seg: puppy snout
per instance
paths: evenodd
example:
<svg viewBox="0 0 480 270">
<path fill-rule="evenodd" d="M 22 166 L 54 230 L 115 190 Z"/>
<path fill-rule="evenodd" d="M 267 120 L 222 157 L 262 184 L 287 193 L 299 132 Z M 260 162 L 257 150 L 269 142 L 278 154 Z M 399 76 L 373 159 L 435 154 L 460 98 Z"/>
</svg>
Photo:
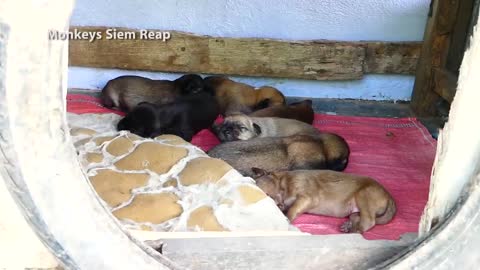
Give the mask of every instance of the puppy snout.
<svg viewBox="0 0 480 270">
<path fill-rule="evenodd" d="M 226 141 L 233 141 L 238 140 L 238 136 L 237 132 L 236 132 L 232 129 L 227 129 L 223 131 L 223 137 L 224 137 Z"/>
<path fill-rule="evenodd" d="M 232 135 L 232 131 L 227 129 L 228 130 L 224 130 L 223 133 L 225 137 L 230 137 Z"/>
<path fill-rule="evenodd" d="M 225 142 L 230 141 L 231 133 L 231 132 L 227 130 L 223 130 L 218 133 L 218 136 L 221 142 Z"/>
</svg>

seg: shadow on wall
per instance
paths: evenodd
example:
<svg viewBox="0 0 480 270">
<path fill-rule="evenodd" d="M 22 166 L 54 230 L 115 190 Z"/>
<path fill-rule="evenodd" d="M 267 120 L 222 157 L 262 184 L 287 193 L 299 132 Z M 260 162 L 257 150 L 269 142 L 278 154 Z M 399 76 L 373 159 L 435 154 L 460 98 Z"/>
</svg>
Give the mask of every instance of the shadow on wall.
<svg viewBox="0 0 480 270">
<path fill-rule="evenodd" d="M 414 82 L 414 77 L 406 75 L 366 75 L 362 80 L 352 81 L 320 81 L 266 78 L 238 77 L 232 77 L 232 79 L 258 87 L 264 85 L 270 85 L 279 89 L 287 96 L 307 97 L 318 98 L 329 98 L 379 100 L 410 100 Z M 154 79 L 166 79 L 173 80 L 181 76 L 182 74 L 122 70 L 89 68 L 73 67 L 69 67 L 68 88 L 97 89 L 102 89 L 107 81 L 115 77 L 128 74 L 148 77 Z"/>
</svg>

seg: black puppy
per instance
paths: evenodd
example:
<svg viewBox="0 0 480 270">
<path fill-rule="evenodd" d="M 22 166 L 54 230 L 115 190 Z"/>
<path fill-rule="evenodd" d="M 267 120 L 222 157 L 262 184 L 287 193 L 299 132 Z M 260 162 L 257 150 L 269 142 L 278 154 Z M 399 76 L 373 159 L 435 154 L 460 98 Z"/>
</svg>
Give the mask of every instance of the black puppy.
<svg viewBox="0 0 480 270">
<path fill-rule="evenodd" d="M 213 94 L 213 90 L 205 90 L 203 78 L 195 74 L 187 74 L 173 81 L 167 80 L 153 80 L 148 78 L 137 76 L 121 76 L 109 81 L 103 89 L 101 97 L 104 105 L 109 108 L 115 107 L 127 112 L 131 111 L 135 106 L 142 102 L 149 102 L 160 105 L 172 102 L 179 97 L 192 94 L 196 94 L 205 91 L 209 91 Z"/>
<path fill-rule="evenodd" d="M 186 141 L 190 141 L 194 135 L 203 129 L 209 128 L 213 124 L 219 113 L 219 107 L 215 97 L 205 92 L 201 92 L 192 95 L 180 97 L 176 101 L 162 105 L 157 105 L 147 102 L 143 102 L 139 104 L 118 123 L 117 130 L 127 130 L 140 136 L 153 138 L 163 134 L 172 134 L 181 137 Z"/>
</svg>

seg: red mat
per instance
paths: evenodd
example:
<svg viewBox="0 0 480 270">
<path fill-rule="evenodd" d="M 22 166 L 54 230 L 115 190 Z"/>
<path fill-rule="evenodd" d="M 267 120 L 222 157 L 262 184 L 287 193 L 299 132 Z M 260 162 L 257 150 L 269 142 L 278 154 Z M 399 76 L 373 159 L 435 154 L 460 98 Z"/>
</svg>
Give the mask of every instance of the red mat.
<svg viewBox="0 0 480 270">
<path fill-rule="evenodd" d="M 428 198 L 430 176 L 436 149 L 436 142 L 422 124 L 414 118 L 398 118 L 400 119 L 341 116 L 316 114 L 314 124 L 319 130 L 337 133 L 346 139 L 351 149 L 350 162 L 345 172 L 354 173 L 373 177 L 383 185 L 393 196 L 397 204 L 397 213 L 395 217 L 389 224 L 376 226 L 370 231 L 364 234 L 365 239 L 398 239 L 402 234 L 410 232 L 417 232 L 421 215 Z M 305 214 L 299 217 L 294 221 L 294 225 L 304 232 L 315 234 L 338 234 L 340 225 L 347 219 L 332 218 Z M 122 114 L 102 107 L 98 99 L 89 96 L 68 94 L 67 111 L 77 113 L 103 113 L 114 112 Z M 215 136 L 208 130 L 203 130 L 193 138 L 192 143 L 206 151 L 219 143 Z"/>
</svg>

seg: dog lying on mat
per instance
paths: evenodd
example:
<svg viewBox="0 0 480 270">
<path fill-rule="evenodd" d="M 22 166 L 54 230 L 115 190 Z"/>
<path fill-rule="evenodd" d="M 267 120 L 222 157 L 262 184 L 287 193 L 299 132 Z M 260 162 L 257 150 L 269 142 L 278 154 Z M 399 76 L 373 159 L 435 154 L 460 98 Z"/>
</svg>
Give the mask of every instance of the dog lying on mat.
<svg viewBox="0 0 480 270">
<path fill-rule="evenodd" d="M 226 117 L 222 123 L 212 127 L 213 132 L 216 134 L 220 141 L 224 142 L 228 141 L 247 140 L 258 137 L 262 138 L 267 137 L 285 137 L 299 134 L 306 135 L 318 135 L 320 132 L 313 126 L 297 120 L 272 117 L 252 117 L 242 114 L 237 114 Z"/>
<path fill-rule="evenodd" d="M 341 227 L 341 231 L 347 233 L 362 233 L 367 231 L 377 224 L 385 224 L 391 221 L 396 212 L 396 204 L 392 197 L 385 188 L 372 178 L 327 170 L 303 170 L 276 172 L 270 173 L 262 169 L 252 168 L 256 175 L 256 182 L 259 187 L 276 202 L 280 209 L 287 212 L 288 220 L 293 221 L 299 214 L 308 213 L 336 217 L 350 217 Z"/>
<path fill-rule="evenodd" d="M 125 112 L 130 112 L 139 104 L 143 102 L 147 102 L 160 105 L 169 103 L 174 101 L 180 97 L 199 93 L 205 91 L 203 78 L 195 74 L 187 74 L 173 81 L 167 80 L 153 80 L 148 78 L 137 76 L 121 76 L 107 82 L 101 93 L 102 103 L 108 108 L 116 107 Z"/>
<path fill-rule="evenodd" d="M 254 117 L 272 117 L 292 119 L 298 120 L 308 124 L 312 124 L 314 119 L 314 111 L 312 107 L 312 100 L 302 100 L 304 101 L 292 103 L 288 105 L 277 105 L 258 110 L 248 115 Z"/>
<path fill-rule="evenodd" d="M 245 176 L 253 176 L 254 174 L 251 168 L 256 167 L 269 171 L 308 169 L 328 169 L 340 171 L 344 170 L 347 165 L 350 152 L 347 144 L 344 139 L 337 135 L 329 133 L 321 133 L 317 136 L 299 135 L 284 137 L 255 138 L 250 140 L 226 142 L 216 146 L 208 152 L 209 156 L 221 159 L 225 161 Z"/>
<path fill-rule="evenodd" d="M 191 141 L 193 136 L 200 131 L 211 127 L 220 112 L 215 97 L 205 92 L 199 93 L 181 97 L 171 103 L 160 105 L 144 102 L 139 104 L 118 123 L 117 130 L 127 130 L 142 137 L 148 137 L 153 138 L 160 135 L 167 134 L 177 135 L 187 141 Z"/>
<path fill-rule="evenodd" d="M 249 85 L 233 81 L 226 77 L 218 76 L 212 76 L 204 78 L 205 86 L 210 92 L 214 92 L 220 107 L 221 114 L 227 116 L 236 113 L 250 113 L 254 111 L 272 106 L 281 105 L 285 105 L 285 97 L 278 89 L 268 86 L 263 86 L 257 89 Z"/>
</svg>

